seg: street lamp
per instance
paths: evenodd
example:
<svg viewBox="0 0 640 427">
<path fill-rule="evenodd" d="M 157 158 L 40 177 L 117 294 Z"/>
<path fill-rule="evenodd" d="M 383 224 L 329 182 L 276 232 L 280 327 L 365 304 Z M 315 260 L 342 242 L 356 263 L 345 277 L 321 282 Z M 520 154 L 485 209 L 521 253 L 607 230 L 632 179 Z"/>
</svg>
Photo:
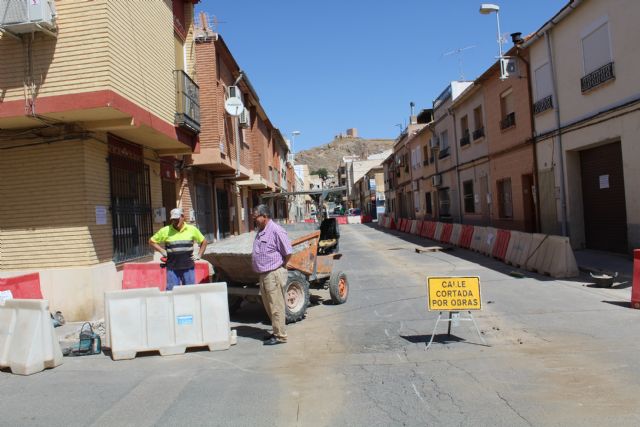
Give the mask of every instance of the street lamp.
<svg viewBox="0 0 640 427">
<path fill-rule="evenodd" d="M 494 12 L 496 13 L 497 23 L 497 39 L 499 47 L 499 57 L 501 60 L 503 56 L 502 51 L 502 40 L 500 28 L 499 12 L 500 8 L 498 5 L 489 3 L 482 3 L 479 11 L 481 14 L 488 15 Z"/>
<path fill-rule="evenodd" d="M 301 134 L 301 132 L 296 130 L 291 132 L 292 137 L 291 142 L 291 153 L 292 161 L 294 158 L 294 148 L 295 136 L 297 136 Z"/>
</svg>

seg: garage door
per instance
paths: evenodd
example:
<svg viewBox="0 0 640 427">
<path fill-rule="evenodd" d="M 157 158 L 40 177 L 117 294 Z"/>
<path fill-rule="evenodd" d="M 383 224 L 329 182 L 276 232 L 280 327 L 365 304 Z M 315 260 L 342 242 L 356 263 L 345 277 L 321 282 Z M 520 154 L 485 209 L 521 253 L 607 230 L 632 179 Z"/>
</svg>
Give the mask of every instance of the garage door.
<svg viewBox="0 0 640 427">
<path fill-rule="evenodd" d="M 626 207 L 621 149 L 621 144 L 617 142 L 580 152 L 582 179 L 583 204 L 585 224 L 586 246 L 591 249 L 627 253 L 627 228 Z"/>
</svg>

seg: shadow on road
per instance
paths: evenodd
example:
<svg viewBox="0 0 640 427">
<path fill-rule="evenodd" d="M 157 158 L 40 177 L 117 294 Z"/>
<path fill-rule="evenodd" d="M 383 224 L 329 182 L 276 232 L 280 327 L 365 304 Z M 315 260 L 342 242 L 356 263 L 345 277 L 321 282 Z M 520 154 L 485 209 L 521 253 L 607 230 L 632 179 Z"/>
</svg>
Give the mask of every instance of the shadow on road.
<svg viewBox="0 0 640 427">
<path fill-rule="evenodd" d="M 603 301 L 605 300 L 601 301 L 601 302 L 609 304 L 614 305 L 625 308 L 632 308 L 631 303 L 630 301 Z"/>
<path fill-rule="evenodd" d="M 239 337 L 251 338 L 259 341 L 263 341 L 268 330 L 266 329 L 250 326 L 245 325 L 241 325 L 234 328 L 236 330 Z"/>
</svg>

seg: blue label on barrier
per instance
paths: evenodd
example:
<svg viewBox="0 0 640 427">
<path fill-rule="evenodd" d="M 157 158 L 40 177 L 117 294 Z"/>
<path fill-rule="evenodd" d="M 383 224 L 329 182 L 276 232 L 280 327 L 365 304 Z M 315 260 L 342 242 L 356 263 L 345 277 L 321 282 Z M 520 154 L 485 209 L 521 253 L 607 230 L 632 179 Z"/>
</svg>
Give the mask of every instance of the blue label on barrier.
<svg viewBox="0 0 640 427">
<path fill-rule="evenodd" d="M 191 315 L 186 315 L 182 316 L 177 316 L 177 321 L 178 325 L 192 325 L 193 323 L 193 316 Z"/>
</svg>

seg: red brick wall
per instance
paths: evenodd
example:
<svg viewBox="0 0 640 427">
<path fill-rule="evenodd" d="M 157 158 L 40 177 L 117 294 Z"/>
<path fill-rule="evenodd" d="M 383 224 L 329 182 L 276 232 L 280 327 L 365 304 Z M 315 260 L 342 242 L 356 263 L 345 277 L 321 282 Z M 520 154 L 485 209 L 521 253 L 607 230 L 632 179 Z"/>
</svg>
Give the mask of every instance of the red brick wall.
<svg viewBox="0 0 640 427">
<path fill-rule="evenodd" d="M 493 73 L 489 74 L 483 82 L 484 100 L 484 105 L 486 117 L 485 129 L 490 159 L 490 188 L 493 198 L 491 209 L 492 224 L 497 227 L 523 230 L 525 225 L 522 175 L 533 174 L 533 151 L 531 145 L 527 142 L 532 136 L 531 120 L 530 118 L 531 110 L 525 64 L 519 60 L 520 77 L 514 77 L 501 81 L 499 77 L 499 71 L 497 66 Z M 513 219 L 499 219 L 498 181 L 506 178 L 511 178 L 513 213 Z M 511 87 L 515 116 L 515 126 L 502 130 L 500 124 L 502 119 L 501 102 L 500 96 Z"/>
</svg>

